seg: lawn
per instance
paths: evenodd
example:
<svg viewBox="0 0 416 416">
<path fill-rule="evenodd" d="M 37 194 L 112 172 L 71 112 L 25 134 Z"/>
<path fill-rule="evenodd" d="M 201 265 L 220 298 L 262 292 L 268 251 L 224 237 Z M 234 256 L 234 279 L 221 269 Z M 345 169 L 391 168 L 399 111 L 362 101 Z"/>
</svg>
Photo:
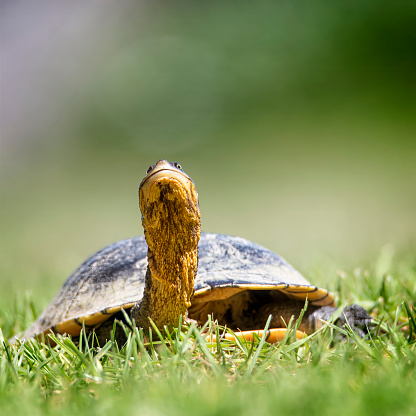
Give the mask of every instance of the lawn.
<svg viewBox="0 0 416 416">
<path fill-rule="evenodd" d="M 368 339 L 361 339 L 347 329 L 341 330 L 328 323 L 322 330 L 303 340 L 295 342 L 292 335 L 279 344 L 271 345 L 258 338 L 254 343 L 221 341 L 213 344 L 204 332 L 219 334 L 224 329 L 211 321 L 203 329 L 191 325 L 165 335 L 162 341 L 144 342 L 142 333 L 137 330 L 130 333 L 127 344 L 122 347 L 110 342 L 100 348 L 87 346 L 83 339 L 77 347 L 70 338 L 56 337 L 54 347 L 33 341 L 11 345 L 6 338 L 26 327 L 37 312 L 36 300 L 28 297 L 15 303 L 14 310 L 0 310 L 2 346 L 0 350 L 0 412 L 5 415 L 28 414 L 113 414 L 175 415 L 190 414 L 210 415 L 219 414 L 312 414 L 413 415 L 416 408 L 416 318 L 414 302 L 416 298 L 416 266 L 414 253 L 402 252 L 392 257 L 390 250 L 382 250 L 381 254 L 367 265 L 348 271 L 340 271 L 334 288 L 340 305 L 355 302 L 364 306 L 374 317 L 374 327 Z M 326 272 L 324 263 L 313 273 Z M 338 340 L 341 333 L 345 340 Z"/>
<path fill-rule="evenodd" d="M 416 195 L 415 52 L 416 2 L 331 1 L 289 1 L 233 3 L 221 2 L 114 2 L 37 2 L 1 1 L 2 15 L 2 128 L 0 165 L 0 415 L 187 415 L 295 415 L 416 415 Z M 125 346 L 111 343 L 90 349 L 84 340 L 77 346 L 68 338 L 56 338 L 54 347 L 34 341 L 12 345 L 6 340 L 27 328 L 48 304 L 71 271 L 100 247 L 142 233 L 136 190 L 149 165 L 160 159 L 179 162 L 195 182 L 199 196 L 203 231 L 242 236 L 283 256 L 311 282 L 333 291 L 338 307 L 354 303 L 362 306 L 374 317 L 374 327 L 366 339 L 327 324 L 312 336 L 295 343 L 292 336 L 273 346 L 258 338 L 254 343 L 224 341 L 212 344 L 207 334 L 224 331 L 212 321 L 205 328 L 187 327 L 146 344 L 139 331 L 132 332 Z"/>
</svg>

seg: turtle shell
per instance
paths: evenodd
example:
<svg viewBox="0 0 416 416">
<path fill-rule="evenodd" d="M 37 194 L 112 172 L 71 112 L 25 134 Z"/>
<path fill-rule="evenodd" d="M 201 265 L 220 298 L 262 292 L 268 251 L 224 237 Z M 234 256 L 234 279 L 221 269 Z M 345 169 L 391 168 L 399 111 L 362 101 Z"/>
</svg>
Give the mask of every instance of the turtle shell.
<svg viewBox="0 0 416 416">
<path fill-rule="evenodd" d="M 52 330 L 57 333 L 78 336 L 83 324 L 87 328 L 94 328 L 122 309 L 127 310 L 142 298 L 147 267 L 147 246 L 143 235 L 114 243 L 97 252 L 85 261 L 66 281 L 57 295 L 37 320 L 23 335 L 23 340 Z M 277 290 L 292 299 L 305 301 L 306 297 L 310 304 L 318 306 L 334 305 L 333 295 L 324 289 L 313 286 L 297 271 L 278 255 L 263 247 L 242 238 L 210 233 L 202 233 L 199 245 L 199 257 L 198 270 L 194 286 L 195 290 L 190 311 L 197 310 L 200 306 L 213 301 L 221 302 L 240 292 L 270 290 Z"/>
</svg>

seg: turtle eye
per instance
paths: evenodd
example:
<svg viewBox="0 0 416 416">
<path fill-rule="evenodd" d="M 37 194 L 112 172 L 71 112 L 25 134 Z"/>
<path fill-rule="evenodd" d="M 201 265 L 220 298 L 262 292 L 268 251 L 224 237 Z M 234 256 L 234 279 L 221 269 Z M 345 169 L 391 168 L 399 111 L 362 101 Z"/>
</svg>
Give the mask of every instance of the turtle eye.
<svg viewBox="0 0 416 416">
<path fill-rule="evenodd" d="M 173 162 L 172 165 L 176 168 L 182 171 L 183 171 L 183 170 L 180 164 L 176 162 Z"/>
<path fill-rule="evenodd" d="M 149 166 L 149 167 L 146 172 L 146 174 L 150 173 L 153 169 L 155 166 L 156 165 L 153 165 Z"/>
</svg>

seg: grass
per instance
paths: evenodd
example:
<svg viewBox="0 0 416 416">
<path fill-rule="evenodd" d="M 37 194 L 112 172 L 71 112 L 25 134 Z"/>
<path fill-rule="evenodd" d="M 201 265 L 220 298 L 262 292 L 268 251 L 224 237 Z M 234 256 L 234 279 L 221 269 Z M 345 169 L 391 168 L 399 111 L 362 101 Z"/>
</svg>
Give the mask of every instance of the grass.
<svg viewBox="0 0 416 416">
<path fill-rule="evenodd" d="M 77 346 L 67 337 L 54 337 L 55 347 L 35 341 L 10 345 L 7 338 L 27 326 L 36 312 L 36 306 L 28 297 L 17 303 L 13 310 L 0 310 L 1 341 L 0 354 L 0 414 L 78 414 L 187 415 L 248 414 L 319 414 L 412 415 L 416 409 L 416 264 L 414 254 L 404 254 L 394 261 L 387 249 L 370 266 L 340 273 L 334 290 L 340 303 L 356 302 L 364 306 L 373 315 L 375 325 L 368 339 L 361 339 L 347 328 L 341 330 L 330 323 L 307 339 L 295 342 L 292 335 L 279 344 L 271 345 L 259 338 L 252 343 L 241 341 L 234 343 L 224 340 L 211 343 L 204 332 L 218 334 L 225 329 L 210 320 L 203 329 L 190 325 L 184 326 L 182 331 L 174 330 L 158 341 L 154 333 L 151 342 L 146 343 L 140 330 L 131 331 L 125 346 L 110 342 L 100 348 L 88 345 L 85 333 Z M 345 341 L 337 341 L 338 332 L 343 332 Z"/>
</svg>

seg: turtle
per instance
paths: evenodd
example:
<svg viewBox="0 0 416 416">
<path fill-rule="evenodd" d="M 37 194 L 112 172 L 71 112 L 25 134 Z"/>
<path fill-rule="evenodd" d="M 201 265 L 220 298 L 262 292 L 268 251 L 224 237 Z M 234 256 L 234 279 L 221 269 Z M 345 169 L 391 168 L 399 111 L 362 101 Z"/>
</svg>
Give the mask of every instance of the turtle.
<svg viewBox="0 0 416 416">
<path fill-rule="evenodd" d="M 115 319 L 123 320 L 126 312 L 136 325 L 147 332 L 152 323 L 162 330 L 167 326 L 177 326 L 181 319 L 191 319 L 202 325 L 210 315 L 220 324 L 235 330 L 241 336 L 252 339 L 255 332 L 263 329 L 271 314 L 270 328 L 266 339 L 269 343 L 281 340 L 286 332 L 286 326 L 292 316 L 296 319 L 304 308 L 306 298 L 307 305 L 296 337 L 312 333 L 336 311 L 334 295 L 327 290 L 313 285 L 280 256 L 261 246 L 243 238 L 211 233 L 201 233 L 201 225 L 198 196 L 194 183 L 178 163 L 160 160 L 149 168 L 139 187 L 139 199 L 144 235 L 113 243 L 98 251 L 86 260 L 69 276 L 56 296 L 34 323 L 19 339 L 23 340 L 51 333 L 78 336 L 83 326 L 89 331 L 94 331 L 100 344 L 110 339 Z M 371 318 L 363 308 L 357 305 L 345 307 L 336 324 L 343 326 L 347 322 L 363 336 Z"/>
</svg>

